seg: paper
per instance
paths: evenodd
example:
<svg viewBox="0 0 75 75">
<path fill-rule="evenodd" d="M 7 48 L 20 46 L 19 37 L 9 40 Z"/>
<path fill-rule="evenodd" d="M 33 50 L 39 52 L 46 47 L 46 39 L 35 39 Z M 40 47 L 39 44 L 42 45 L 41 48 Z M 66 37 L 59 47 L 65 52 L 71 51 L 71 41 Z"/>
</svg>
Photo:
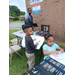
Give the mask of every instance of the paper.
<svg viewBox="0 0 75 75">
<path fill-rule="evenodd" d="M 44 37 L 35 36 L 31 36 L 32 39 L 37 39 L 34 41 L 34 45 L 37 43 L 39 43 L 36 48 L 36 49 L 40 49 L 40 48 L 42 45 L 44 41 Z M 23 38 L 22 43 L 22 47 L 25 47 L 25 38 Z"/>
<path fill-rule="evenodd" d="M 61 63 L 65 65 L 65 52 L 63 53 L 61 53 L 57 55 L 55 54 L 50 54 L 50 57 Z"/>
</svg>

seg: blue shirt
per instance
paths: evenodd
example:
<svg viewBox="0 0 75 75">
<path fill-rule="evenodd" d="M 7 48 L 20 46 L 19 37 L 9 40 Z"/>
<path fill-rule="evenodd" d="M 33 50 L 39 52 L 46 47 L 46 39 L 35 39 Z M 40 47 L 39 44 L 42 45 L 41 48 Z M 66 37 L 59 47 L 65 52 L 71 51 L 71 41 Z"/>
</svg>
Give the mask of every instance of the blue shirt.
<svg viewBox="0 0 75 75">
<path fill-rule="evenodd" d="M 49 47 L 47 44 L 43 45 L 43 51 L 45 49 L 47 52 L 52 51 L 56 51 L 57 48 L 58 50 L 58 46 L 55 42 L 52 46 L 53 47 Z M 45 58 L 43 59 L 45 59 L 50 56 L 48 55 L 47 55 L 43 57 Z"/>
</svg>

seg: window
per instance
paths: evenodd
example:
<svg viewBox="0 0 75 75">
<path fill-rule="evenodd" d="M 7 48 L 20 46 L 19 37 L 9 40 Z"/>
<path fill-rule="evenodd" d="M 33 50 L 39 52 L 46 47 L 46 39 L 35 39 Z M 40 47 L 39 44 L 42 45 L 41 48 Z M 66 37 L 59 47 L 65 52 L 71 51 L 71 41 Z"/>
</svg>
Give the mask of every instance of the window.
<svg viewBox="0 0 75 75">
<path fill-rule="evenodd" d="M 11 19 L 12 21 L 12 18 Z"/>
</svg>

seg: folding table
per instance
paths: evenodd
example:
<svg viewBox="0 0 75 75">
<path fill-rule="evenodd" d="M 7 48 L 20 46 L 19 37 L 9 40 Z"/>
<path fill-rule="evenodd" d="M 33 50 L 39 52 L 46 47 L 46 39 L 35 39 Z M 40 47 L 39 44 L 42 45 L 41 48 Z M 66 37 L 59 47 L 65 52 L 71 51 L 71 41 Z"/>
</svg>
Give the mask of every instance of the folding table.
<svg viewBox="0 0 75 75">
<path fill-rule="evenodd" d="M 31 35 L 32 39 L 36 39 L 36 41 L 34 41 L 34 45 L 37 41 L 39 44 L 36 48 L 38 51 L 41 47 L 41 53 L 42 55 L 42 46 L 44 41 L 44 37 L 42 36 L 36 35 L 36 34 L 37 30 L 36 33 L 35 31 L 33 35 Z M 17 36 L 17 38 L 20 37 L 22 38 L 22 47 L 25 47 L 25 38 L 26 34 L 22 31 L 24 30 L 19 30 L 21 31 L 13 32 L 12 34 Z M 41 55 L 40 56 L 41 59 Z"/>
</svg>

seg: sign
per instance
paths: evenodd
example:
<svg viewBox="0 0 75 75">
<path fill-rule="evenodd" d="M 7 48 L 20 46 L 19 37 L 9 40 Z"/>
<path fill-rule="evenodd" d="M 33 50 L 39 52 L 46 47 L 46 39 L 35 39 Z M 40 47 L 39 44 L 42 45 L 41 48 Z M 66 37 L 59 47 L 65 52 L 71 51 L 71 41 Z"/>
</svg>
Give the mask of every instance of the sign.
<svg viewBox="0 0 75 75">
<path fill-rule="evenodd" d="M 40 3 L 38 3 L 33 5 L 32 6 L 33 14 L 37 14 L 42 12 L 41 11 Z"/>
<path fill-rule="evenodd" d="M 39 3 L 43 1 L 44 0 L 30 0 L 30 3 L 31 5 Z"/>
</svg>

